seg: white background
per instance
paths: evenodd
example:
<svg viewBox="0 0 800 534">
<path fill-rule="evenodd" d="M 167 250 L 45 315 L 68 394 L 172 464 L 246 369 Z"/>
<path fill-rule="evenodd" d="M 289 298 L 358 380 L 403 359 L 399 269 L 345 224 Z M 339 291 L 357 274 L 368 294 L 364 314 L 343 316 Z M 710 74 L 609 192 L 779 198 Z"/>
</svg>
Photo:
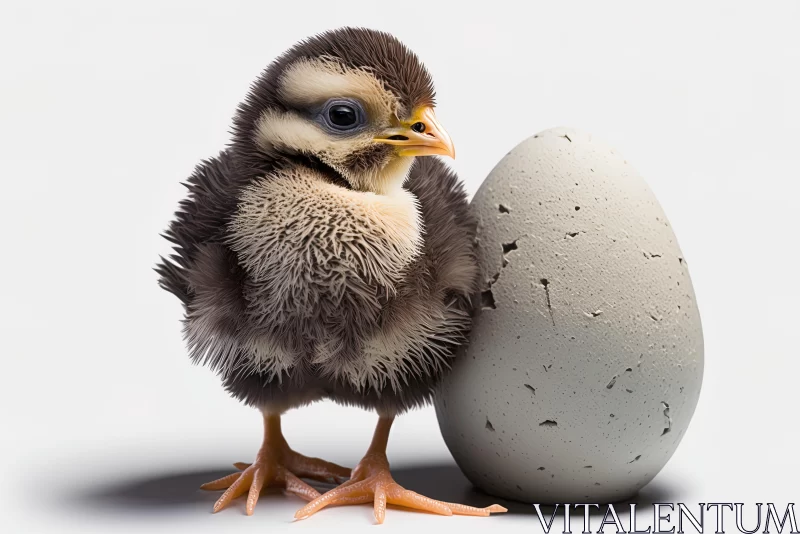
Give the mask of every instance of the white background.
<svg viewBox="0 0 800 534">
<path fill-rule="evenodd" d="M 439 118 L 453 137 L 460 157 L 453 164 L 473 194 L 497 161 L 521 140 L 543 129 L 564 125 L 586 130 L 614 145 L 647 180 L 666 211 L 688 261 L 702 315 L 706 344 L 706 378 L 696 415 L 676 455 L 643 494 L 669 502 L 785 502 L 797 499 L 797 376 L 800 371 L 798 262 L 800 183 L 800 2 L 769 2 L 486 2 L 476 6 L 427 2 L 161 2 L 140 0 L 133 2 L 4 2 L 0 14 L 0 217 L 2 236 L 0 315 L 2 427 L 0 531 L 6 532 L 270 532 L 283 529 L 374 529 L 370 506 L 334 508 L 304 522 L 289 524 L 299 499 L 264 495 L 253 517 L 244 517 L 242 503 L 213 517 L 209 512 L 216 495 L 195 493 L 195 485 L 254 455 L 261 438 L 260 415 L 228 398 L 210 371 L 189 364 L 180 335 L 181 308 L 177 300 L 157 287 L 153 264 L 169 248 L 160 235 L 185 192 L 180 185 L 200 159 L 215 155 L 226 144 L 231 115 L 251 82 L 273 57 L 304 36 L 342 25 L 362 25 L 394 32 L 422 57 L 437 80 Z M 295 449 L 352 466 L 367 447 L 375 415 L 321 403 L 286 415 L 285 432 Z M 436 481 L 423 466 L 430 463 L 453 475 L 432 409 L 401 416 L 394 429 L 388 455 L 394 466 L 416 476 L 417 490 L 436 495 L 460 480 Z M 445 518 L 390 509 L 383 529 L 461 528 L 527 532 L 539 530 L 535 517 L 516 513 L 487 519 Z"/>
</svg>

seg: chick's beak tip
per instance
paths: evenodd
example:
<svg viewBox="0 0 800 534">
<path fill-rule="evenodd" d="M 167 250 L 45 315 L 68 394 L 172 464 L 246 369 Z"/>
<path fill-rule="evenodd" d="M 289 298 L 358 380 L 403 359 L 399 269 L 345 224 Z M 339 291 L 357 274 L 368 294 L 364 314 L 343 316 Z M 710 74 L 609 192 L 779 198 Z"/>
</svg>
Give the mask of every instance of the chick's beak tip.
<svg viewBox="0 0 800 534">
<path fill-rule="evenodd" d="M 439 155 L 449 156 L 455 160 L 455 148 L 449 135 L 437 120 L 432 107 L 423 107 L 413 114 L 411 120 L 403 121 L 399 127 L 390 128 L 374 139 L 376 142 L 394 145 L 399 156 L 416 156 Z"/>
</svg>

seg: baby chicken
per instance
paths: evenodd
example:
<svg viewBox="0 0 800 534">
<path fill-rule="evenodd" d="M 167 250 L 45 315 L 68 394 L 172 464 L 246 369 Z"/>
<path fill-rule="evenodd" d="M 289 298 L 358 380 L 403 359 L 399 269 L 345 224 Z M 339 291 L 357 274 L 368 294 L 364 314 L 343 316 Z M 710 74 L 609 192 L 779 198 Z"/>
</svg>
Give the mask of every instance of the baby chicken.
<svg viewBox="0 0 800 534">
<path fill-rule="evenodd" d="M 478 273 L 473 245 L 475 227 L 464 190 L 452 171 L 432 155 L 455 156 L 452 141 L 435 117 L 432 78 L 417 57 L 392 35 L 367 29 L 343 28 L 301 41 L 273 62 L 256 81 L 235 115 L 232 143 L 217 157 L 201 163 L 187 182 L 189 192 L 165 235 L 174 245 L 175 254 L 159 263 L 160 285 L 182 299 L 185 309 L 184 333 L 191 358 L 218 373 L 229 394 L 264 413 L 264 440 L 253 464 L 235 464 L 240 471 L 202 486 L 210 490 L 226 489 L 213 508 L 217 512 L 247 492 L 246 514 L 252 514 L 262 487 L 278 486 L 311 502 L 295 514 L 303 519 L 329 505 L 373 502 L 376 521 L 383 522 L 387 503 L 445 515 L 460 514 L 482 516 L 506 510 L 496 505 L 483 509 L 433 500 L 400 487 L 391 476 L 385 450 L 393 417 L 428 401 L 470 329 L 470 295 L 474 293 Z M 352 470 L 292 451 L 281 433 L 280 417 L 286 411 L 322 399 L 376 411 L 379 417 L 373 440 L 361 462 Z M 322 495 L 300 478 L 338 482 L 349 481 Z"/>
</svg>

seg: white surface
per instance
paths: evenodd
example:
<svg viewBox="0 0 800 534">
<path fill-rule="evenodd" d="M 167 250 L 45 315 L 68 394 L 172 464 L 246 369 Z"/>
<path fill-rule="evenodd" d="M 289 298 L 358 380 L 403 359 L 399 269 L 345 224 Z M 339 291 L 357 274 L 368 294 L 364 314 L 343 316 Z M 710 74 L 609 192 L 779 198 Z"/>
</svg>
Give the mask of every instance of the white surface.
<svg viewBox="0 0 800 534">
<path fill-rule="evenodd" d="M 4 2 L 0 11 L 0 134 L 2 246 L 0 328 L 2 339 L 2 531 L 7 532 L 136 532 L 279 531 L 300 503 L 279 497 L 262 500 L 254 517 L 243 517 L 241 506 L 212 517 L 208 512 L 213 495 L 196 502 L 186 483 L 172 502 L 153 491 L 133 491 L 138 497 L 90 498 L 109 484 L 219 469 L 254 455 L 260 436 L 258 415 L 228 399 L 213 375 L 188 363 L 179 332 L 180 304 L 157 286 L 151 266 L 169 248 L 160 236 L 184 191 L 180 184 L 199 159 L 215 154 L 225 144 L 231 115 L 253 78 L 276 54 L 308 34 L 344 24 L 368 25 L 394 32 L 423 57 L 436 78 L 440 106 L 436 113 L 455 141 L 459 156 L 454 165 L 472 192 L 506 152 L 532 133 L 561 124 L 593 132 L 621 151 L 650 184 L 668 216 L 690 265 L 706 337 L 706 374 L 698 411 L 677 453 L 651 485 L 667 501 L 785 502 L 796 497 L 797 403 L 799 288 L 797 281 L 800 147 L 800 2 L 621 3 L 493 2 L 472 8 L 462 4 L 251 2 Z M 286 434 L 299 451 L 353 463 L 367 446 L 374 416 L 357 410 L 321 405 L 288 414 Z M 431 408 L 400 418 L 391 438 L 390 457 L 397 466 L 447 457 Z M 383 529 L 464 527 L 526 532 L 540 528 L 530 516 L 510 515 L 491 519 L 444 518 L 390 510 Z M 369 508 L 333 509 L 290 528 L 373 529 Z"/>
<path fill-rule="evenodd" d="M 675 451 L 696 409 L 703 371 L 703 340 L 700 320 L 687 264 L 661 207 L 643 179 L 621 153 L 594 135 L 571 128 L 555 128 L 540 132 L 515 146 L 490 173 L 470 203 L 478 219 L 478 255 L 486 300 L 474 321 L 469 344 L 445 380 L 436 407 L 442 434 L 455 460 L 474 484 L 489 493 L 528 503 L 615 502 L 629 498 L 655 477 Z"/>
</svg>

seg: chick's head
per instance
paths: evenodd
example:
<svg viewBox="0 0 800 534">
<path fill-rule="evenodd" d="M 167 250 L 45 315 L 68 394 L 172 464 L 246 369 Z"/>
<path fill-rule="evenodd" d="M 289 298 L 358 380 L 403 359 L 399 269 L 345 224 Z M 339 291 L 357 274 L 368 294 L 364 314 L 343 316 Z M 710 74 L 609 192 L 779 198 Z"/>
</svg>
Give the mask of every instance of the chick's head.
<svg viewBox="0 0 800 534">
<path fill-rule="evenodd" d="M 454 157 L 454 148 L 449 136 L 438 122 L 434 114 L 435 95 L 431 76 L 415 54 L 397 39 L 387 33 L 359 28 L 343 28 L 318 35 L 301 42 L 286 52 L 265 70 L 239 108 L 234 123 L 233 151 L 248 168 L 258 170 L 277 157 L 300 158 L 328 168 L 347 186 L 355 190 L 383 194 L 401 186 L 416 156 L 447 155 Z"/>
</svg>

